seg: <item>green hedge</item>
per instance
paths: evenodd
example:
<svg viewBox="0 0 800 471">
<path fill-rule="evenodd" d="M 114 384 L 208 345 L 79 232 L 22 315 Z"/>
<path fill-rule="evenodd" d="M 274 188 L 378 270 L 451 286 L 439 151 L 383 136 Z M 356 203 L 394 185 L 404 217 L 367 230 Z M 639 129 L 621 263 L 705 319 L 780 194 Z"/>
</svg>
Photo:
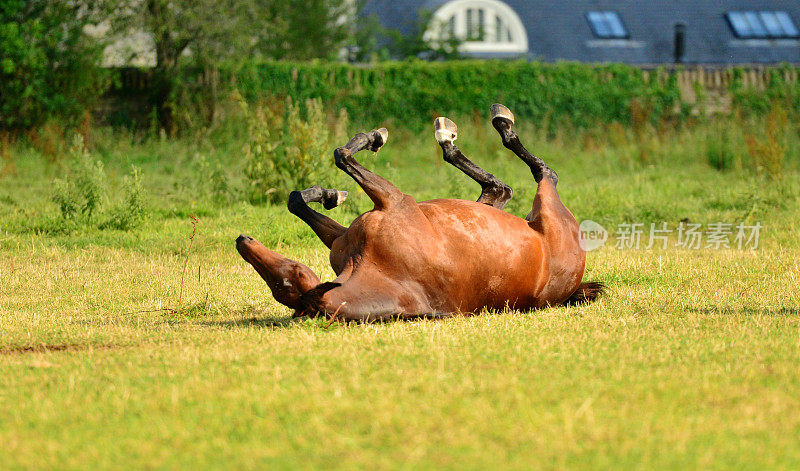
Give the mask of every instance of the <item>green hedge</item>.
<svg viewBox="0 0 800 471">
<path fill-rule="evenodd" d="M 777 103 L 793 116 L 800 112 L 800 81 L 797 77 L 800 73 L 800 68 L 790 65 L 781 65 L 763 69 L 761 81 L 765 83 L 763 91 L 756 87 L 752 86 L 752 79 L 746 81 L 746 76 L 752 70 L 738 67 L 731 68 L 732 78 L 729 88 L 732 104 L 735 109 L 740 110 L 743 114 L 756 115 L 767 114 Z"/>
<path fill-rule="evenodd" d="M 308 98 L 320 98 L 328 109 L 345 108 L 352 119 L 368 126 L 385 124 L 400 125 L 417 129 L 429 126 L 434 117 L 441 115 L 462 116 L 476 114 L 485 116 L 491 103 L 500 102 L 509 106 L 518 117 L 546 128 L 585 127 L 614 122 L 629 124 L 635 121 L 684 118 L 696 110 L 699 117 L 705 116 L 703 106 L 709 105 L 712 111 L 730 110 L 742 115 L 765 115 L 778 103 L 792 118 L 800 119 L 800 68 L 789 65 L 758 68 L 732 67 L 721 70 L 727 90 L 719 90 L 715 79 L 709 83 L 715 89 L 706 94 L 700 85 L 683 85 L 693 88 L 700 103 L 683 103 L 677 77 L 684 72 L 681 68 L 647 70 L 620 64 L 545 63 L 520 61 L 481 60 L 437 62 L 410 61 L 388 62 L 366 67 L 337 63 L 254 62 L 237 67 L 223 66 L 214 80 L 237 89 L 251 103 L 265 98 L 289 96 L 301 102 Z M 182 92 L 176 100 L 186 107 L 186 114 L 196 118 L 194 110 L 204 108 L 212 109 L 218 97 L 201 70 L 186 71 Z M 148 81 L 148 71 L 119 70 L 119 73 L 138 80 L 120 80 L 121 85 L 115 92 L 133 91 L 142 92 Z M 696 74 L 688 69 L 683 76 L 686 81 Z M 128 81 L 139 86 L 135 90 L 124 85 Z"/>
<path fill-rule="evenodd" d="M 270 96 L 283 95 L 298 99 L 319 97 L 330 108 L 345 108 L 353 119 L 378 124 L 391 120 L 413 127 L 428 125 L 439 114 L 460 115 L 478 113 L 485 114 L 492 103 L 501 102 L 509 106 L 517 116 L 550 126 L 566 124 L 581 127 L 616 121 L 626 123 L 631 121 L 632 100 L 637 100 L 640 110 L 646 110 L 646 115 L 654 120 L 676 109 L 681 96 L 674 75 L 663 71 L 644 71 L 635 67 L 617 64 L 593 65 L 574 63 L 544 63 L 520 61 L 466 61 L 440 62 L 404 61 L 362 67 L 336 63 L 268 63 L 250 64 L 236 71 L 223 71 L 222 76 L 234 83 L 248 102 Z"/>
</svg>

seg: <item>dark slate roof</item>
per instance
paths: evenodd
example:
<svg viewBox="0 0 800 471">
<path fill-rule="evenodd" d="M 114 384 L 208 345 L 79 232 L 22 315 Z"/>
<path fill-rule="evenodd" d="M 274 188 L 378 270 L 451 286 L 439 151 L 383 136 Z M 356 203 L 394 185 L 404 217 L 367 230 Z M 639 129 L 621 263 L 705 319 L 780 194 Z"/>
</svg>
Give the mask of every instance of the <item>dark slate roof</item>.
<svg viewBox="0 0 800 471">
<path fill-rule="evenodd" d="M 520 17 L 527 31 L 529 42 L 529 59 L 550 61 L 565 60 L 588 62 L 622 62 L 640 64 L 655 64 L 672 62 L 674 25 L 682 22 L 686 27 L 685 63 L 714 64 L 800 62 L 800 40 L 740 40 L 735 37 L 724 17 L 725 12 L 751 10 L 787 11 L 800 28 L 800 0 L 535 0 L 504 0 Z M 434 11 L 448 0 L 368 0 L 361 15 L 376 15 L 384 26 L 407 32 L 411 30 L 421 9 Z M 599 40 L 594 37 L 584 14 L 590 10 L 612 10 L 618 12 L 630 35 L 628 41 Z"/>
</svg>

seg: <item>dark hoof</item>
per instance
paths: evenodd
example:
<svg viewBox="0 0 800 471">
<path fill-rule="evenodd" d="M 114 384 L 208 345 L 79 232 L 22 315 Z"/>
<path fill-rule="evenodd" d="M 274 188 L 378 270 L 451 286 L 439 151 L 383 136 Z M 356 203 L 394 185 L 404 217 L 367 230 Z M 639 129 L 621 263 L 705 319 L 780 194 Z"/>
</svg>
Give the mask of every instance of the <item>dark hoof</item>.
<svg viewBox="0 0 800 471">
<path fill-rule="evenodd" d="M 456 140 L 458 132 L 457 125 L 451 120 L 445 117 L 440 117 L 435 119 L 434 125 L 435 131 L 435 137 L 438 143 L 442 144 L 446 142 L 452 142 Z"/>
<path fill-rule="evenodd" d="M 388 131 L 385 127 L 372 131 L 373 139 L 372 145 L 369 149 L 374 152 L 378 152 L 383 145 L 387 142 L 388 138 Z"/>
<path fill-rule="evenodd" d="M 506 123 L 510 128 L 514 123 L 514 117 L 511 111 L 505 106 L 501 104 L 493 104 L 490 109 L 491 113 L 491 117 L 492 123 Z"/>
<path fill-rule="evenodd" d="M 344 191 L 329 189 L 325 189 L 323 192 L 322 204 L 325 209 L 328 210 L 332 209 L 338 206 L 345 201 L 348 195 L 348 191 Z"/>
</svg>

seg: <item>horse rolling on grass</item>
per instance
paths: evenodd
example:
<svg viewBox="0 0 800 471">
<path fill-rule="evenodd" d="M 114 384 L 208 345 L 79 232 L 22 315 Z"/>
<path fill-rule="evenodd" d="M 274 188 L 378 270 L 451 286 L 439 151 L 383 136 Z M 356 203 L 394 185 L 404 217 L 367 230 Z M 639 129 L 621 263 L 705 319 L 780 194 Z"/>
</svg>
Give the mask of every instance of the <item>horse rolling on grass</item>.
<svg viewBox="0 0 800 471">
<path fill-rule="evenodd" d="M 582 282 L 586 256 L 579 243 L 579 225 L 570 211 L 561 203 L 557 190 L 558 176 L 545 162 L 525 149 L 513 128 L 514 115 L 501 104 L 491 106 L 491 120 L 504 145 L 528 165 L 538 186 L 531 211 L 524 219 L 502 211 L 512 196 L 512 189 L 468 159 L 456 146 L 457 127 L 451 120 L 442 117 L 435 119 L 435 135 L 446 161 L 480 184 L 482 191 L 477 201 L 441 199 L 419 202 L 398 190 L 392 183 L 361 166 L 353 156 L 363 149 L 376 152 L 387 142 L 388 132 L 385 128 L 358 134 L 334 152 L 336 166 L 354 179 L 373 202 L 375 208 L 357 217 L 348 228 L 307 206 L 312 202 L 321 203 L 325 209 L 332 209 L 346 200 L 346 192 L 314 186 L 302 191 L 293 191 L 288 198 L 288 210 L 304 221 L 330 250 L 330 262 L 337 279 L 324 283 L 308 266 L 274 252 L 249 236 L 241 235 L 235 240 L 238 252 L 266 282 L 277 301 L 295 310 L 295 316 L 324 316 L 346 321 L 384 320 L 394 318 L 445 317 L 463 313 L 505 309 L 528 310 L 557 305 L 591 302 L 605 292 L 602 283 Z"/>
</svg>

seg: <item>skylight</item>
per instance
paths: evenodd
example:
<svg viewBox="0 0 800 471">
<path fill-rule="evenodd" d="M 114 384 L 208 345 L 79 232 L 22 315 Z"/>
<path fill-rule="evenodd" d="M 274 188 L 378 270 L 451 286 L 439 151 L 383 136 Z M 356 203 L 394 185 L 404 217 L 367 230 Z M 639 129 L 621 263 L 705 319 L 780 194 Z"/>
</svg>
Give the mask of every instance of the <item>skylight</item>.
<svg viewBox="0 0 800 471">
<path fill-rule="evenodd" d="M 585 15 L 595 36 L 602 39 L 624 39 L 630 37 L 617 12 L 611 11 L 590 11 Z"/>
<path fill-rule="evenodd" d="M 796 38 L 800 37 L 800 32 L 787 12 L 783 11 L 736 11 L 732 12 L 727 12 L 725 16 L 730 26 L 737 38 L 744 39 L 779 39 Z"/>
</svg>

